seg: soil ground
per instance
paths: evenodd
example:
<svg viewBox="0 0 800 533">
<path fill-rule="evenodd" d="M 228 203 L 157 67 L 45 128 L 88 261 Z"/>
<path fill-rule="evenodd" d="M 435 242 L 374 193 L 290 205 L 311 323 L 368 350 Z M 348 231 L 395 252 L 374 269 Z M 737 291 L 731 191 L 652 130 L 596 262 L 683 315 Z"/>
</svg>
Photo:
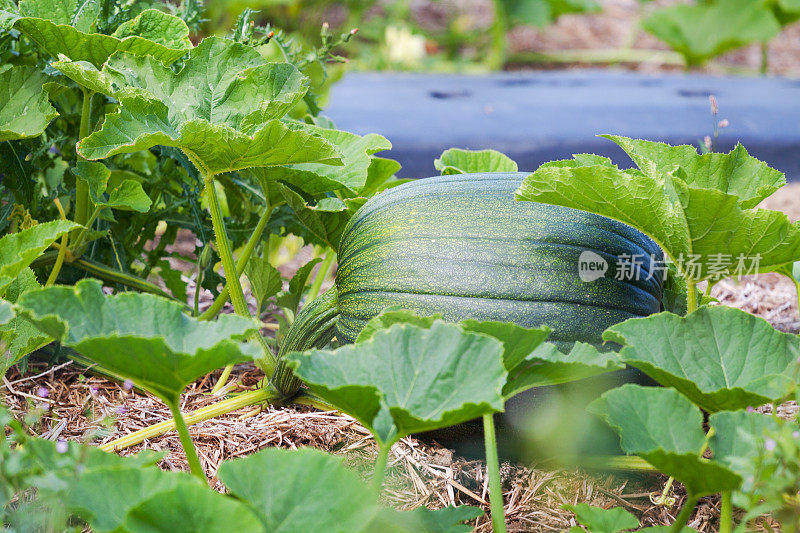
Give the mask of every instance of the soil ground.
<svg viewBox="0 0 800 533">
<path fill-rule="evenodd" d="M 33 410 L 41 410 L 42 420 L 33 430 L 43 438 L 76 440 L 94 444 L 104 443 L 170 417 L 168 410 L 159 400 L 92 373 L 71 363 L 48 368 L 45 364 L 33 362 L 24 376 L 13 368 L 0 385 L 1 401 L 19 417 Z M 581 502 L 607 507 L 620 505 L 639 516 L 643 526 L 671 523 L 683 500 L 682 487 L 675 485 L 676 505 L 670 508 L 655 506 L 649 498 L 660 493 L 665 479 L 658 474 L 616 475 L 543 465 L 524 465 L 504 463 L 502 467 L 507 515 L 511 531 L 564 531 L 574 524 L 571 513 L 562 509 L 563 504 Z M 223 460 L 250 454 L 270 445 L 291 448 L 311 446 L 342 455 L 350 465 L 365 472 L 377 449 L 367 431 L 350 417 L 334 412 L 321 412 L 308 407 L 266 407 L 246 409 L 192 426 L 190 430 L 207 473 L 218 484 L 214 475 Z M 407 437 L 392 449 L 386 500 L 403 509 L 426 505 L 434 508 L 455 504 L 479 505 L 488 510 L 487 483 L 483 462 L 465 460 L 444 447 Z M 766 319 L 779 329 L 797 333 L 800 327 L 796 294 L 792 283 L 775 273 L 721 281 L 711 292 L 723 304 L 738 307 Z M 176 434 L 171 432 L 121 452 L 126 455 L 145 449 L 169 451 L 160 467 L 172 470 L 188 468 Z M 800 184 L 789 184 L 764 203 L 764 207 L 783 210 L 792 220 L 800 220 Z M 182 411 L 189 412 L 217 401 L 209 393 L 218 373 L 194 383 L 183 397 Z M 715 497 L 703 499 L 689 525 L 703 532 L 715 531 L 720 502 Z M 229 393 L 254 389 L 262 375 L 251 364 L 236 367 Z M 797 405 L 790 402 L 780 407 L 779 414 L 787 417 L 797 414 Z M 476 531 L 487 532 L 491 529 L 486 515 L 475 522 Z M 38 394 L 42 387 L 49 391 L 45 399 Z"/>
</svg>

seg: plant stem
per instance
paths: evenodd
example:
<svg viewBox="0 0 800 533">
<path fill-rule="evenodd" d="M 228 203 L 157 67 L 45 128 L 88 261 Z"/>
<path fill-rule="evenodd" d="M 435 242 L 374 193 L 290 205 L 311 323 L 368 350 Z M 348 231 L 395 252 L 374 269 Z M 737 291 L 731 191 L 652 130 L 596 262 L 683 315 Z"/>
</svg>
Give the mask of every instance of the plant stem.
<svg viewBox="0 0 800 533">
<path fill-rule="evenodd" d="M 733 523 L 732 500 L 732 494 L 730 490 L 722 493 L 719 533 L 731 533 Z"/>
<path fill-rule="evenodd" d="M 74 222 L 85 226 L 90 208 L 88 183 L 82 179 L 76 177 L 76 194 L 74 216 Z M 91 106 L 92 98 L 94 93 L 86 88 L 82 88 L 83 101 L 79 129 L 79 140 L 88 137 L 91 114 Z M 78 156 L 81 160 L 84 158 Z M 77 236 L 77 232 L 73 234 Z"/>
<path fill-rule="evenodd" d="M 183 419 L 186 424 L 191 425 L 247 407 L 262 402 L 268 402 L 277 398 L 279 394 L 271 387 L 261 388 L 226 399 L 196 410 L 185 415 Z M 174 418 L 144 428 L 99 446 L 99 449 L 109 452 L 116 452 L 130 447 L 140 443 L 147 439 L 158 437 L 175 428 Z"/>
<path fill-rule="evenodd" d="M 77 251 L 83 243 L 87 234 L 94 222 L 102 211 L 102 207 L 96 207 L 93 211 L 91 215 L 84 225 L 85 227 L 80 229 L 78 234 L 73 243 L 72 247 L 73 251 Z"/>
<path fill-rule="evenodd" d="M 689 494 L 685 503 L 679 514 L 671 527 L 671 533 L 680 533 L 682 529 L 688 522 L 698 500 L 693 495 Z"/>
<path fill-rule="evenodd" d="M 209 483 L 206 477 L 187 427 L 186 423 L 180 411 L 179 404 L 177 400 L 169 402 L 169 406 L 180 440 L 183 449 L 187 458 L 190 469 L 193 474 L 201 479 L 206 483 Z"/>
<path fill-rule="evenodd" d="M 760 44 L 761 55 L 760 66 L 760 72 L 762 76 L 766 76 L 768 72 L 768 43 L 765 41 Z"/>
<path fill-rule="evenodd" d="M 697 301 L 697 296 L 696 283 L 687 279 L 686 281 L 687 289 L 687 312 L 690 313 L 696 310 L 698 306 Z"/>
<path fill-rule="evenodd" d="M 237 273 L 241 276 L 258 242 L 259 242 L 273 210 L 273 206 L 267 206 L 260 218 L 245 246 L 236 264 Z M 199 320 L 209 320 L 214 318 L 221 311 L 228 299 L 230 293 L 227 284 L 209 308 L 199 315 Z"/>
<path fill-rule="evenodd" d="M 251 317 L 249 310 L 246 303 L 238 272 L 234 260 L 231 245 L 227 235 L 219 201 L 214 182 L 214 175 L 204 173 L 203 177 L 205 190 L 209 204 L 218 252 L 222 261 L 224 273 L 226 278 L 226 287 L 229 291 L 230 299 L 236 313 L 241 316 Z"/>
<path fill-rule="evenodd" d="M 307 297 L 306 304 L 315 299 L 318 295 L 324 281 L 331 269 L 337 254 L 330 248 L 326 248 L 325 257 L 320 265 L 319 269 L 311 286 Z"/>
<path fill-rule="evenodd" d="M 499 463 L 493 414 L 483 415 L 484 436 L 486 463 L 489 486 L 489 492 L 492 524 L 494 533 L 506 533 L 502 484 L 499 467 Z"/>
<path fill-rule="evenodd" d="M 203 171 L 201 166 L 196 165 L 203 175 L 204 185 L 209 204 L 218 252 L 222 261 L 226 282 L 226 287 L 229 291 L 231 302 L 237 315 L 252 318 L 246 303 L 236 263 L 235 264 L 231 245 L 227 235 L 214 182 L 214 177 L 212 173 Z M 258 331 L 252 336 L 260 343 L 264 356 L 260 365 L 265 372 L 271 372 L 274 368 L 274 355 Z M 225 384 L 232 368 L 226 367 L 221 378 L 212 389 L 212 393 L 219 391 Z"/>
<path fill-rule="evenodd" d="M 45 284 L 46 287 L 52 286 L 56 281 L 63 265 L 64 259 L 66 255 L 69 236 L 70 235 L 66 234 L 62 236 L 58 251 L 58 254 L 52 270 Z M 66 220 L 66 216 L 62 206 L 58 198 L 55 198 L 53 201 L 60 215 L 61 220 Z"/>
<path fill-rule="evenodd" d="M 172 300 L 179 301 L 156 285 L 133 275 L 119 271 L 88 259 L 80 258 L 69 262 L 70 265 L 80 269 L 101 279 L 107 281 L 121 284 L 140 291 L 158 295 Z M 57 260 L 57 252 L 52 251 L 43 253 L 30 265 L 33 267 L 43 266 L 53 263 Z M 182 303 L 188 308 L 188 305 L 183 302 Z"/>
<path fill-rule="evenodd" d="M 380 443 L 378 455 L 376 459 L 373 476 L 372 485 L 374 492 L 379 495 L 381 492 L 388 460 L 388 455 L 391 449 L 393 442 Z"/>
</svg>

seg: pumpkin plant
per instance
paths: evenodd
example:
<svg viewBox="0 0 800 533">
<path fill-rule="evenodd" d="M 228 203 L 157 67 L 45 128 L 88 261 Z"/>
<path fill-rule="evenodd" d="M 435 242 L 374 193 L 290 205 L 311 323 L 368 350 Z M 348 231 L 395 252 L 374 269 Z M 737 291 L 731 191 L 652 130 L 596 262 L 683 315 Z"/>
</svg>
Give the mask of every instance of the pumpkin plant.
<svg viewBox="0 0 800 533">
<path fill-rule="evenodd" d="M 181 304 L 153 295 L 130 293 L 107 296 L 103 294 L 101 284 L 95 280 L 84 280 L 72 287 L 50 287 L 25 293 L 17 302 L 21 312 L 40 329 L 116 375 L 127 378 L 164 401 L 170 409 L 192 472 L 201 479 L 205 477 L 179 407 L 179 395 L 188 384 L 211 371 L 231 363 L 248 361 L 254 358 L 253 347 L 239 342 L 258 327 L 252 320 L 236 316 L 224 316 L 214 322 L 201 322 L 184 314 Z"/>
</svg>

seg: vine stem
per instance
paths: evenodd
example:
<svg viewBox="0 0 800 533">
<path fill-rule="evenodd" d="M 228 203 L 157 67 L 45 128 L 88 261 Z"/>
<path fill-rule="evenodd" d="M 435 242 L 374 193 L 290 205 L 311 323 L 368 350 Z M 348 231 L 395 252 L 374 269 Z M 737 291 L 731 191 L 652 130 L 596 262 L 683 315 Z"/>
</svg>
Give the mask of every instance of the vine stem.
<svg viewBox="0 0 800 533">
<path fill-rule="evenodd" d="M 76 178 L 76 193 L 74 217 L 74 221 L 79 224 L 85 226 L 90 209 L 89 194 L 89 187 L 87 182 L 80 178 Z M 88 136 L 91 114 L 91 105 L 93 93 L 90 89 L 82 88 L 83 101 L 79 129 L 79 140 L 83 139 Z M 77 231 L 73 233 L 73 239 L 77 237 Z M 81 160 L 84 158 L 78 156 Z"/>
<path fill-rule="evenodd" d="M 210 209 L 217 247 L 222 261 L 226 282 L 232 304 L 237 315 L 252 318 L 246 303 L 237 266 L 234 261 L 232 248 L 226 232 L 219 201 L 214 182 L 214 174 L 204 170 L 202 166 L 196 164 L 202 175 Z M 265 357 L 261 362 L 265 373 L 274 369 L 274 355 L 258 331 L 253 336 L 260 344 Z M 212 393 L 219 391 L 226 383 L 233 367 L 229 365 L 224 368 L 223 374 L 213 388 Z M 268 362 L 267 357 L 272 357 L 271 366 Z M 197 162 L 196 157 L 192 160 Z"/>
<path fill-rule="evenodd" d="M 387 442 L 380 444 L 378 455 L 376 459 L 373 476 L 372 485 L 374 491 L 377 495 L 381 493 L 387 465 L 388 461 L 388 455 L 392 446 L 392 442 Z"/>
<path fill-rule="evenodd" d="M 491 28 L 491 40 L 490 51 L 487 62 L 490 69 L 494 70 L 498 70 L 502 69 L 507 57 L 507 48 L 506 25 L 507 24 L 504 1 L 500 0 L 493 0 L 494 19 Z"/>
<path fill-rule="evenodd" d="M 307 297 L 306 304 L 315 299 L 319 294 L 323 283 L 332 267 L 337 254 L 330 248 L 326 248 L 325 257 L 320 265 L 319 269 L 311 286 Z"/>
<path fill-rule="evenodd" d="M 180 411 L 178 399 L 169 402 L 169 407 L 173 416 L 173 420 L 179 436 L 181 444 L 186 456 L 192 474 L 202 479 L 207 485 L 208 481 L 201 465 L 194 445 L 190 435 L 185 421 Z"/>
<path fill-rule="evenodd" d="M 494 533 L 505 533 L 506 529 L 502 485 L 499 466 L 495 427 L 492 413 L 483 416 L 484 436 L 486 463 L 489 486 L 489 493 L 492 524 Z"/>
<path fill-rule="evenodd" d="M 719 533 L 730 533 L 732 529 L 733 520 L 732 491 L 726 491 L 722 493 Z"/>
<path fill-rule="evenodd" d="M 67 250 L 69 235 L 66 234 L 62 236 L 58 250 L 58 254 L 52 270 L 45 284 L 46 287 L 52 286 L 56 281 L 63 265 Z M 58 198 L 54 198 L 53 202 L 59 212 L 61 220 L 66 220 L 66 215 Z"/>
<path fill-rule="evenodd" d="M 271 401 L 276 399 L 280 396 L 274 388 L 264 387 L 226 399 L 196 410 L 182 417 L 185 424 L 191 425 L 235 411 L 258 403 Z M 175 428 L 175 420 L 171 419 L 144 428 L 99 446 L 99 449 L 109 452 L 116 452 L 138 444 L 145 440 L 160 436 Z"/>
<path fill-rule="evenodd" d="M 696 283 L 687 279 L 686 281 L 687 289 L 687 312 L 690 313 L 696 310 L 698 306 L 697 298 Z"/>
<path fill-rule="evenodd" d="M 258 222 L 246 244 L 236 264 L 237 273 L 241 276 L 244 272 L 246 266 L 258 242 L 259 242 L 273 210 L 273 207 L 268 205 Z M 210 320 L 217 316 L 222 309 L 229 298 L 230 291 L 226 285 L 209 308 L 199 315 L 199 320 Z"/>
<path fill-rule="evenodd" d="M 679 514 L 671 527 L 671 533 L 680 533 L 683 527 L 687 524 L 696 505 L 697 499 L 693 495 L 689 494 L 685 503 Z"/>
</svg>

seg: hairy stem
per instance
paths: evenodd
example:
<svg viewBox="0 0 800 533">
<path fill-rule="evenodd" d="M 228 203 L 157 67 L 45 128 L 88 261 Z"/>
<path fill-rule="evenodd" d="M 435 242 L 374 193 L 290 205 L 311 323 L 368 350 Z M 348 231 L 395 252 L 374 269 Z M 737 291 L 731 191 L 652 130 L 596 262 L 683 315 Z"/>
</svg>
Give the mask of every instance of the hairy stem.
<svg viewBox="0 0 800 533">
<path fill-rule="evenodd" d="M 326 248 L 325 257 L 320 265 L 318 272 L 311 286 L 307 297 L 306 304 L 315 299 L 318 295 L 324 281 L 332 267 L 337 254 L 330 248 Z"/>
<path fill-rule="evenodd" d="M 158 295 L 172 300 L 179 301 L 156 285 L 138 277 L 109 267 L 88 259 L 80 258 L 68 262 L 72 266 L 78 268 L 96 277 L 105 281 L 121 284 L 140 291 Z M 52 264 L 57 260 L 57 251 L 50 251 L 42 254 L 30 265 L 36 267 Z"/>
<path fill-rule="evenodd" d="M 172 401 L 169 405 L 182 447 L 185 453 L 192 474 L 202 479 L 205 483 L 209 483 L 206 477 L 187 427 L 186 423 L 180 411 L 179 405 L 179 401 Z"/>
<path fill-rule="evenodd" d="M 45 284 L 46 287 L 52 286 L 56 281 L 63 265 L 67 250 L 69 235 L 66 234 L 62 236 L 55 262 L 50 274 Z M 61 220 L 66 220 L 66 216 L 62 206 L 58 198 L 55 198 L 53 201 L 60 215 Z"/>
<path fill-rule="evenodd" d="M 698 500 L 693 495 L 689 494 L 685 503 L 679 514 L 671 527 L 671 533 L 680 533 L 682 529 L 688 522 Z"/>
<path fill-rule="evenodd" d="M 273 210 L 273 206 L 267 206 L 260 218 L 245 246 L 236 264 L 236 270 L 240 277 L 243 274 L 246 266 L 258 242 L 259 242 Z M 209 320 L 214 318 L 222 309 L 228 300 L 230 292 L 227 284 L 221 293 L 220 293 L 209 308 L 199 315 L 199 320 Z"/>
<path fill-rule="evenodd" d="M 483 416 L 484 436 L 486 463 L 489 486 L 489 492 L 492 524 L 494 533 L 506 533 L 504 507 L 502 485 L 499 466 L 495 427 L 492 413 Z"/>
<path fill-rule="evenodd" d="M 88 184 L 84 179 L 76 178 L 76 192 L 74 218 L 75 222 L 85 226 L 90 211 L 89 190 Z M 94 93 L 88 89 L 82 88 L 82 95 L 83 99 L 79 130 L 79 140 L 88 137 L 91 114 L 91 108 L 92 98 Z M 77 231 L 76 231 L 73 238 L 77 237 Z"/>
<path fill-rule="evenodd" d="M 196 410 L 183 416 L 184 423 L 190 425 L 236 411 L 249 406 L 264 402 L 270 402 L 278 397 L 277 391 L 270 387 L 264 387 L 226 399 Z M 99 446 L 103 450 L 109 452 L 116 452 L 138 444 L 145 440 L 160 436 L 175 428 L 175 422 L 173 418 L 144 428 Z"/>
<path fill-rule="evenodd" d="M 696 310 L 698 306 L 697 300 L 697 296 L 696 283 L 687 279 L 686 281 L 687 289 L 687 312 L 690 313 Z"/>
<path fill-rule="evenodd" d="M 204 185 L 209 204 L 218 252 L 222 261 L 226 282 L 226 287 L 229 291 L 231 301 L 237 315 L 252 318 L 246 303 L 236 264 L 235 264 L 231 245 L 227 235 L 214 181 L 214 174 L 201 171 L 203 175 Z M 257 331 L 252 337 L 260 343 L 264 356 L 260 361 L 260 365 L 265 372 L 271 372 L 274 368 L 274 354 Z M 220 390 L 225 384 L 231 370 L 227 366 L 224 373 L 225 380 L 220 379 L 213 388 L 212 393 Z"/>
<path fill-rule="evenodd" d="M 732 494 L 730 490 L 722 493 L 719 533 L 731 533 L 733 522 L 733 517 Z"/>
<path fill-rule="evenodd" d="M 372 485 L 374 491 L 377 495 L 381 493 L 387 465 L 388 461 L 388 455 L 392 446 L 392 442 L 380 443 L 378 455 L 376 459 L 373 476 Z"/>
</svg>

